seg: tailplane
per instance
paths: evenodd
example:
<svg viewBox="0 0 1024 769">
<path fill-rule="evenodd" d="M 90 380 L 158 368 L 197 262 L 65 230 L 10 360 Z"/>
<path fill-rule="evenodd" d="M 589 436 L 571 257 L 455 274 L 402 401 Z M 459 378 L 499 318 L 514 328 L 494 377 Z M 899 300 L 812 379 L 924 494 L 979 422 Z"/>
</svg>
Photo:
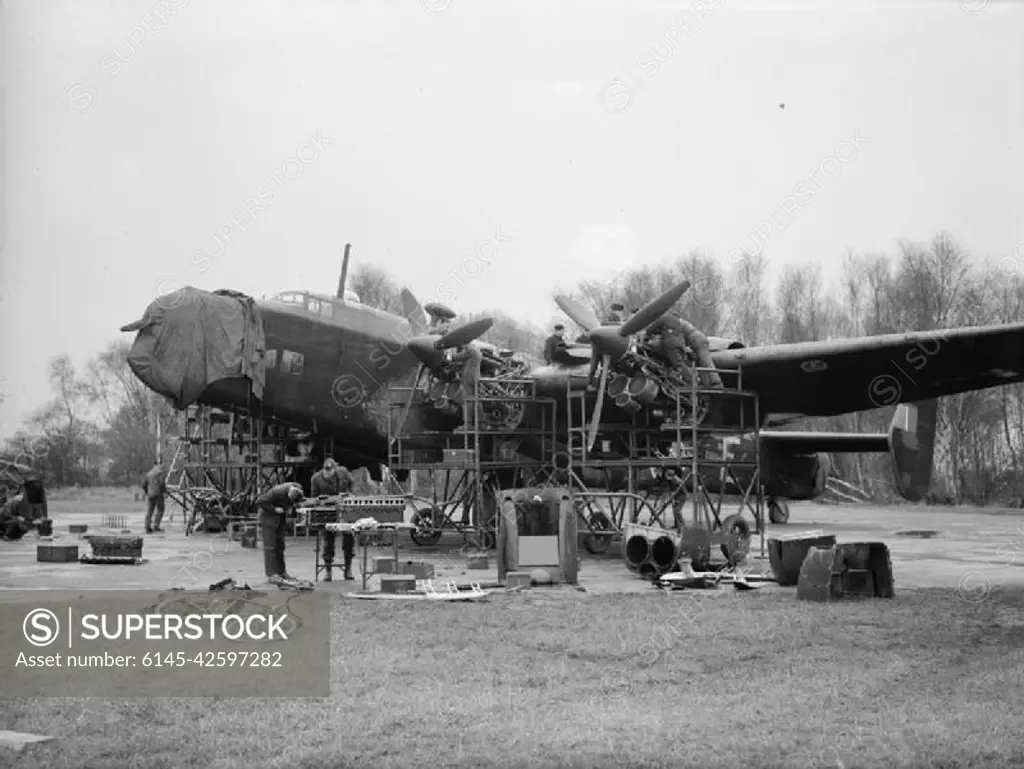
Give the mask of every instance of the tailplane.
<svg viewBox="0 0 1024 769">
<path fill-rule="evenodd" d="M 937 416 L 937 399 L 913 403 L 899 404 L 889 429 L 889 446 L 892 458 L 895 484 L 901 496 L 912 502 L 921 501 L 927 493 L 931 484 Z"/>
</svg>

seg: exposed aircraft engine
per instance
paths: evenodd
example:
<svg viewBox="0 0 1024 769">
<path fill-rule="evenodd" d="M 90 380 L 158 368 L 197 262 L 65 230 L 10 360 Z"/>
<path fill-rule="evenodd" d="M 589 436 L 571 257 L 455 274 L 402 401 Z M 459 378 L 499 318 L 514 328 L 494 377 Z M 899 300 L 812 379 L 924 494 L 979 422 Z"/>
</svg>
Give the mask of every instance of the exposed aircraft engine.
<svg viewBox="0 0 1024 769">
<path fill-rule="evenodd" d="M 529 366 L 516 356 L 506 353 L 494 353 L 484 348 L 479 389 L 480 405 L 480 426 L 481 430 L 515 429 L 519 426 L 525 413 L 526 403 L 523 399 L 529 394 L 526 380 L 529 375 Z M 424 388 L 426 400 L 430 405 L 448 415 L 460 414 L 466 395 L 461 379 L 461 366 L 447 361 L 432 372 Z"/>
<path fill-rule="evenodd" d="M 655 406 L 664 411 L 669 420 L 684 424 L 701 424 L 708 412 L 708 396 L 698 396 L 696 405 L 692 404 L 691 386 L 675 376 L 668 365 L 642 344 L 636 344 L 612 365 L 612 372 L 607 389 L 607 396 L 613 400 L 616 406 L 630 413 L 635 413 L 647 406 Z M 687 363 L 690 368 L 696 365 L 691 356 Z M 675 413 L 677 393 L 680 413 Z"/>
</svg>

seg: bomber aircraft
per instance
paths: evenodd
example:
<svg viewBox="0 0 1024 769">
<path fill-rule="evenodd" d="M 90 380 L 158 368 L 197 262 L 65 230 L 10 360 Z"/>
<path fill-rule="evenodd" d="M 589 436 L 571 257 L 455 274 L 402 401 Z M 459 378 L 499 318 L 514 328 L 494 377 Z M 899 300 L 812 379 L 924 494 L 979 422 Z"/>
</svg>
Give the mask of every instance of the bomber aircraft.
<svg viewBox="0 0 1024 769">
<path fill-rule="evenodd" d="M 688 414 L 673 413 L 672 385 L 665 379 L 664 366 L 638 344 L 635 336 L 666 314 L 689 286 L 683 283 L 650 302 L 623 325 L 602 325 L 590 311 L 560 302 L 586 331 L 590 346 L 568 350 L 564 361 L 552 365 L 478 341 L 493 322 L 487 318 L 449 329 L 454 313 L 439 304 L 423 308 L 407 290 L 403 292 L 405 318 L 364 305 L 344 287 L 348 250 L 336 296 L 289 290 L 264 301 L 231 291 L 206 292 L 189 286 L 152 301 L 140 320 L 122 327 L 123 332 L 138 332 L 128 359 L 133 372 L 149 388 L 169 398 L 178 409 L 197 402 L 310 430 L 316 440 L 331 438 L 335 459 L 351 468 L 365 467 L 377 481 L 389 457 L 390 386 L 415 388 L 402 428 L 405 432 L 451 431 L 462 423 L 458 369 L 446 359 L 445 350 L 469 344 L 481 351 L 483 377 L 534 382 L 536 396 L 565 398 L 567 391 L 582 392 L 589 414 L 585 439 L 592 448 L 604 425 L 628 420 L 638 408 L 663 420 L 706 419 L 714 394 L 701 398 Z M 1024 381 L 1024 323 L 747 348 L 737 340 L 711 338 L 711 360 L 723 376 L 742 367 L 742 388 L 758 393 L 759 414 L 737 399 L 722 398 L 713 420 L 724 426 L 774 426 L 802 417 L 822 417 L 905 403 L 888 434 L 868 435 L 760 430 L 761 479 L 774 523 L 788 520 L 785 500 L 812 499 L 824 493 L 828 451 L 890 451 L 893 457 L 896 487 L 906 499 L 920 500 L 930 484 L 936 397 Z M 487 409 L 481 418 L 485 427 L 530 424 L 534 408 Z M 418 446 L 429 451 L 437 446 L 426 436 Z M 599 386 L 593 388 L 591 372 L 600 367 Z"/>
</svg>

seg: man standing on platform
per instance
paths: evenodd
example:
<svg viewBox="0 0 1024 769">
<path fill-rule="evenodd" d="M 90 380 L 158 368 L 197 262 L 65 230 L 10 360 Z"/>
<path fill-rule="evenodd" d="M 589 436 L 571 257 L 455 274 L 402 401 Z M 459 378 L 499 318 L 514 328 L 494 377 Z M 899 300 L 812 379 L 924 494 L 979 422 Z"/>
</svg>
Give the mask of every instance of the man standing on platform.
<svg viewBox="0 0 1024 769">
<path fill-rule="evenodd" d="M 334 496 L 353 493 L 354 479 L 346 468 L 337 466 L 333 458 L 328 457 L 324 462 L 323 469 L 313 476 L 311 484 L 311 493 L 312 497 L 327 496 Z M 334 558 L 336 533 L 324 530 L 324 550 L 323 557 L 326 568 L 325 581 L 332 581 L 332 566 Z M 353 580 L 351 568 L 354 552 L 354 535 L 350 532 L 343 532 L 342 537 L 344 564 L 344 580 Z"/>
<path fill-rule="evenodd" d="M 284 557 L 287 518 L 297 504 L 302 501 L 304 495 L 301 487 L 295 483 L 284 483 L 273 487 L 256 498 L 256 508 L 259 513 L 259 520 L 263 541 L 265 573 L 269 582 L 283 588 L 306 588 L 310 585 L 287 574 Z"/>
</svg>

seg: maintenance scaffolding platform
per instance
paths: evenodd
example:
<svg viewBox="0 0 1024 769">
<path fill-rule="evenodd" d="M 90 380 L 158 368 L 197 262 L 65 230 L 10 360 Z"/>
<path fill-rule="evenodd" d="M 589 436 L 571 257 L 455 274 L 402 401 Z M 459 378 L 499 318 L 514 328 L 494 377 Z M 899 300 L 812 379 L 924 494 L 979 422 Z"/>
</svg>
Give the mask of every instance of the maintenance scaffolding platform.
<svg viewBox="0 0 1024 769">
<path fill-rule="evenodd" d="M 388 427 L 390 470 L 410 471 L 410 495 L 416 509 L 412 539 L 419 545 L 433 545 L 447 532 L 462 534 L 466 542 L 487 550 L 495 545 L 498 525 L 497 498 L 499 490 L 523 486 L 551 462 L 557 451 L 557 406 L 555 398 L 538 397 L 533 379 L 485 378 L 479 379 L 473 393 L 461 403 L 462 425 L 452 431 L 422 429 L 405 430 L 410 410 L 424 407 L 413 399 L 418 388 L 393 386 L 390 391 Z M 429 488 L 418 494 L 418 480 L 425 480 Z M 514 415 L 501 426 L 502 416 Z M 525 420 L 531 427 L 520 426 Z"/>
<path fill-rule="evenodd" d="M 255 498 L 267 488 L 294 478 L 301 468 L 313 466 L 311 462 L 287 456 L 287 446 L 291 440 L 286 427 L 257 416 L 241 415 L 202 405 L 193 405 L 186 408 L 184 434 L 178 437 L 167 475 L 168 494 L 181 506 L 185 517 L 187 536 L 196 531 L 225 531 L 231 524 L 255 521 Z"/>
<path fill-rule="evenodd" d="M 601 422 L 594 428 L 587 413 L 587 392 L 567 388 L 568 452 L 565 473 L 569 478 L 587 549 L 596 553 L 607 551 L 612 541 L 643 520 L 646 526 L 666 530 L 707 532 L 706 548 L 723 545 L 733 561 L 740 540 L 749 545 L 751 528 L 744 514 L 750 512 L 764 552 L 764 496 L 760 465 L 759 432 L 761 419 L 758 393 L 743 388 L 742 369 L 718 369 L 694 367 L 691 387 L 675 392 L 675 418 L 666 418 L 650 405 L 639 408 L 628 423 Z M 700 383 L 714 372 L 723 380 L 720 388 Z M 710 408 L 733 423 L 723 427 L 720 419 L 704 420 Z M 723 517 L 729 497 L 739 499 L 737 510 Z M 683 509 L 688 493 L 691 504 L 691 520 L 685 520 Z M 753 450 L 745 454 L 740 448 L 752 439 Z M 624 491 L 607 490 L 624 486 Z"/>
</svg>

